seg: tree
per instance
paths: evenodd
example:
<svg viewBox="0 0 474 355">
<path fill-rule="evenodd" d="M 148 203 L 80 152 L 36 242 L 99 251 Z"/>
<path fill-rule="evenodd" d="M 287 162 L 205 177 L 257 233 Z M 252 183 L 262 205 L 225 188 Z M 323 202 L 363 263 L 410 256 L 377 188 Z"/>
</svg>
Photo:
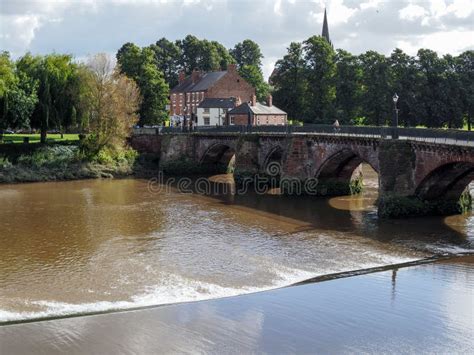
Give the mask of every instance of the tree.
<svg viewBox="0 0 474 355">
<path fill-rule="evenodd" d="M 32 114 L 31 125 L 40 129 L 42 144 L 46 141 L 47 130 L 51 128 L 57 128 L 61 129 L 66 126 L 68 118 L 70 117 L 74 99 L 74 93 L 72 89 L 74 79 L 77 74 L 77 65 L 72 62 L 72 57 L 68 55 L 52 54 L 43 57 L 27 54 L 17 62 L 17 67 L 19 72 L 37 82 L 38 82 L 37 91 L 38 101 Z"/>
<path fill-rule="evenodd" d="M 88 95 L 82 98 L 86 101 L 83 106 L 89 108 L 91 133 L 84 142 L 83 148 L 88 154 L 95 155 L 105 148 L 116 150 L 121 148 L 125 145 L 127 137 L 129 137 L 133 126 L 138 120 L 137 111 L 139 107 L 140 99 L 139 89 L 133 80 L 121 74 L 117 71 L 113 71 L 111 60 L 106 54 L 97 54 L 89 60 L 87 68 L 82 68 L 81 72 L 81 76 L 85 83 L 88 90 Z"/>
<path fill-rule="evenodd" d="M 230 50 L 230 53 L 235 60 L 239 69 L 245 66 L 254 66 L 260 68 L 262 64 L 261 60 L 263 59 L 263 56 L 257 43 L 256 43 L 249 39 L 243 40 L 243 42 L 236 44 L 234 48 Z"/>
<path fill-rule="evenodd" d="M 229 52 L 223 45 L 216 41 L 211 41 L 212 44 L 215 48 L 217 52 L 219 57 L 220 67 L 221 70 L 225 70 L 229 64 L 235 63 L 235 60 Z"/>
<path fill-rule="evenodd" d="M 142 98 L 140 109 L 140 125 L 149 125 L 160 124 L 167 116 L 166 106 L 168 102 L 169 87 L 165 80 L 162 72 L 158 70 L 154 60 L 154 51 L 150 48 L 141 49 L 135 45 L 127 43 L 117 52 L 117 58 L 120 72 L 124 74 L 135 81 L 139 87 Z"/>
<path fill-rule="evenodd" d="M 117 62 L 120 66 L 120 70 L 124 73 L 131 78 L 135 78 L 139 77 L 140 73 L 140 68 L 143 62 L 142 49 L 136 45 L 132 43 L 128 42 L 123 45 L 118 51 L 116 55 Z"/>
<path fill-rule="evenodd" d="M 450 128 L 462 128 L 463 124 L 463 114 L 462 91 L 462 87 L 459 75 L 456 69 L 457 63 L 455 58 L 450 55 L 446 55 L 442 58 L 442 62 L 445 67 L 443 71 L 443 79 L 442 83 L 443 97 L 443 111 L 445 119 L 444 125 L 446 125 Z"/>
<path fill-rule="evenodd" d="M 335 57 L 336 67 L 336 78 L 335 82 L 336 88 L 336 116 L 340 123 L 345 124 L 354 123 L 355 120 L 360 114 L 361 87 L 362 71 L 358 58 L 346 51 L 338 49 Z"/>
<path fill-rule="evenodd" d="M 459 78 L 461 101 L 463 113 L 464 114 L 468 130 L 472 130 L 472 119 L 474 115 L 474 50 L 470 50 L 462 53 L 456 58 L 456 71 Z"/>
<path fill-rule="evenodd" d="M 170 41 L 165 38 L 162 38 L 153 44 L 149 47 L 154 53 L 154 60 L 158 70 L 162 72 L 164 76 L 165 81 L 168 83 L 169 87 L 173 87 L 178 84 L 179 63 L 181 56 L 181 49 L 174 43 Z"/>
<path fill-rule="evenodd" d="M 364 124 L 375 125 L 382 125 L 391 123 L 392 113 L 392 93 L 390 89 L 389 80 L 389 65 L 386 57 L 374 51 L 369 51 L 359 56 L 362 70 L 362 115 L 365 116 Z"/>
<path fill-rule="evenodd" d="M 417 99 L 417 88 L 419 77 L 416 66 L 416 62 L 415 58 L 408 55 L 401 50 L 397 48 L 391 54 L 390 58 L 388 59 L 390 67 L 390 85 L 392 95 L 396 93 L 398 94 L 400 98 L 397 104 L 397 108 L 399 109 L 399 123 L 406 126 L 416 126 L 418 122 L 416 114 Z"/>
<path fill-rule="evenodd" d="M 206 71 L 217 71 L 226 69 L 227 65 L 233 62 L 233 59 L 223 45 L 215 41 L 201 40 L 196 37 L 188 34 L 183 40 L 176 41 L 176 45 L 180 48 L 181 54 L 181 58 L 178 65 L 184 70 L 186 74 L 190 74 L 195 69 Z"/>
<path fill-rule="evenodd" d="M 319 123 L 331 123 L 334 118 L 334 107 L 336 95 L 335 77 L 336 73 L 335 56 L 334 50 L 331 46 L 323 37 L 317 36 L 313 36 L 304 42 L 305 58 L 306 62 L 308 87 L 305 100 L 306 104 L 306 120 L 310 122 Z"/>
<path fill-rule="evenodd" d="M 264 81 L 263 74 L 261 67 L 261 60 L 263 56 L 258 45 L 254 42 L 248 39 L 247 39 L 242 42 L 237 44 L 230 52 L 236 62 L 239 74 L 250 84 L 256 89 L 256 95 L 258 100 L 265 100 L 269 92 L 269 85 Z"/>
<path fill-rule="evenodd" d="M 289 118 L 299 120 L 303 119 L 304 109 L 305 104 L 304 99 L 307 83 L 305 77 L 305 62 L 303 56 L 303 49 L 302 44 L 293 42 L 287 49 L 287 54 L 280 60 L 278 60 L 275 66 L 275 73 L 272 80 L 275 90 L 273 94 L 274 98 L 275 104 L 287 112 Z"/>
<path fill-rule="evenodd" d="M 187 35 L 183 40 L 176 41 L 176 45 L 180 48 L 181 54 L 180 67 L 184 70 L 186 74 L 190 74 L 195 69 L 200 68 L 202 52 L 202 45 L 200 40 L 196 37 L 191 35 Z"/>
<path fill-rule="evenodd" d="M 8 127 L 17 128 L 28 126 L 30 122 L 30 118 L 37 101 L 36 89 L 37 83 L 33 80 L 22 73 L 18 73 L 16 69 L 15 64 L 11 61 L 7 52 L 3 52 L 0 56 L 0 131 Z"/>
<path fill-rule="evenodd" d="M 3 112 L 4 116 L 4 125 L 13 128 L 19 128 L 28 127 L 30 124 L 30 119 L 34 109 L 38 101 L 38 98 L 36 93 L 37 83 L 24 75 L 21 72 L 16 83 L 10 87 L 5 100 L 7 102 L 5 106 L 6 110 Z"/>
<path fill-rule="evenodd" d="M 265 100 L 267 98 L 269 91 L 269 85 L 264 81 L 262 72 L 257 67 L 250 65 L 246 65 L 241 67 L 239 71 L 240 76 L 244 79 L 251 85 L 255 88 L 256 92 L 257 99 L 261 101 Z"/>
<path fill-rule="evenodd" d="M 422 122 L 428 127 L 442 127 L 446 120 L 444 102 L 444 77 L 445 63 L 439 58 L 436 52 L 426 49 L 420 49 L 417 54 L 418 58 L 416 64 L 419 75 L 419 79 L 417 83 L 417 90 L 419 94 L 419 99 L 416 108 L 417 116 L 422 118 Z"/>
</svg>

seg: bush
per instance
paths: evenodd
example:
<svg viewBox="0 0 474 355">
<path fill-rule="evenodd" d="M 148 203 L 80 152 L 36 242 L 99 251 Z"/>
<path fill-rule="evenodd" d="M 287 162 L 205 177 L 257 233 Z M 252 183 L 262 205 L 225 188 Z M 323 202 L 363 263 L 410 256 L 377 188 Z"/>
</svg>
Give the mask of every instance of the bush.
<svg viewBox="0 0 474 355">
<path fill-rule="evenodd" d="M 139 154 L 134 150 L 130 148 L 125 148 L 116 150 L 116 149 L 103 148 L 94 156 L 89 158 L 92 161 L 100 164 L 107 165 L 118 165 L 116 164 L 122 165 L 126 164 L 129 165 L 133 165 Z"/>
<path fill-rule="evenodd" d="M 6 157 L 0 156 L 0 168 L 8 168 L 12 166 L 12 164 L 9 160 L 8 157 Z"/>
<path fill-rule="evenodd" d="M 39 149 L 35 151 L 29 155 L 23 155 L 19 157 L 17 163 L 20 165 L 35 168 L 39 168 L 44 166 L 49 167 L 57 167 L 64 166 L 74 161 L 78 161 L 78 148 L 75 146 L 68 146 L 57 145 L 53 146 L 46 146 Z"/>
</svg>

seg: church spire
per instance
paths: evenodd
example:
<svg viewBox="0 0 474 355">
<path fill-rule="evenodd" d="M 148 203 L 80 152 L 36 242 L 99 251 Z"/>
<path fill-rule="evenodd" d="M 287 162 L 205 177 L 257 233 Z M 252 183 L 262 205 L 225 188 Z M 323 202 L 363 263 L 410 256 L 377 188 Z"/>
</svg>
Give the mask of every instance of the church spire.
<svg viewBox="0 0 474 355">
<path fill-rule="evenodd" d="M 332 43 L 329 36 L 329 31 L 327 17 L 326 8 L 324 11 L 324 16 L 322 33 L 322 37 L 326 39 L 328 43 L 332 46 Z"/>
</svg>

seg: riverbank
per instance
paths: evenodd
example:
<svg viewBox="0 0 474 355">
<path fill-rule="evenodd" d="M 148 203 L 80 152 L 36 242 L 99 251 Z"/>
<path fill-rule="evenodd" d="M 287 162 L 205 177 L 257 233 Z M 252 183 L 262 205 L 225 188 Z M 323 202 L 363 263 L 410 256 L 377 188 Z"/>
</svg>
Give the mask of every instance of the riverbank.
<svg viewBox="0 0 474 355">
<path fill-rule="evenodd" d="M 0 327 L 0 353 L 137 353 L 175 352 L 286 353 L 330 352 L 345 353 L 363 352 L 368 353 L 394 352 L 413 353 L 472 353 L 474 349 L 474 331 L 472 295 L 474 291 L 474 256 L 465 256 L 439 261 L 433 263 L 302 285 L 258 293 L 214 300 L 172 305 L 133 311 Z"/>
<path fill-rule="evenodd" d="M 137 153 L 132 150 L 125 150 L 113 154 L 101 153 L 93 157 L 82 156 L 77 145 L 71 144 L 55 144 L 51 145 L 29 145 L 3 147 L 0 156 L 0 183 L 21 183 L 76 180 L 100 178 L 127 177 L 141 171 L 136 163 Z"/>
</svg>

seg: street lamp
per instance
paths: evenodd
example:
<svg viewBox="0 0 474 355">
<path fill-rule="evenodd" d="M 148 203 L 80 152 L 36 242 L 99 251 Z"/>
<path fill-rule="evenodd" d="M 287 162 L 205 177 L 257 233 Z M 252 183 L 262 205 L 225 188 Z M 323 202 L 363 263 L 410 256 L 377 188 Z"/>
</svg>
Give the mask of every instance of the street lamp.
<svg viewBox="0 0 474 355">
<path fill-rule="evenodd" d="M 397 139 L 399 138 L 398 133 L 398 113 L 399 111 L 397 107 L 397 103 L 399 98 L 399 96 L 395 93 L 393 97 L 392 97 L 394 105 L 394 116 L 392 125 L 393 129 L 392 134 L 392 139 Z"/>
</svg>

